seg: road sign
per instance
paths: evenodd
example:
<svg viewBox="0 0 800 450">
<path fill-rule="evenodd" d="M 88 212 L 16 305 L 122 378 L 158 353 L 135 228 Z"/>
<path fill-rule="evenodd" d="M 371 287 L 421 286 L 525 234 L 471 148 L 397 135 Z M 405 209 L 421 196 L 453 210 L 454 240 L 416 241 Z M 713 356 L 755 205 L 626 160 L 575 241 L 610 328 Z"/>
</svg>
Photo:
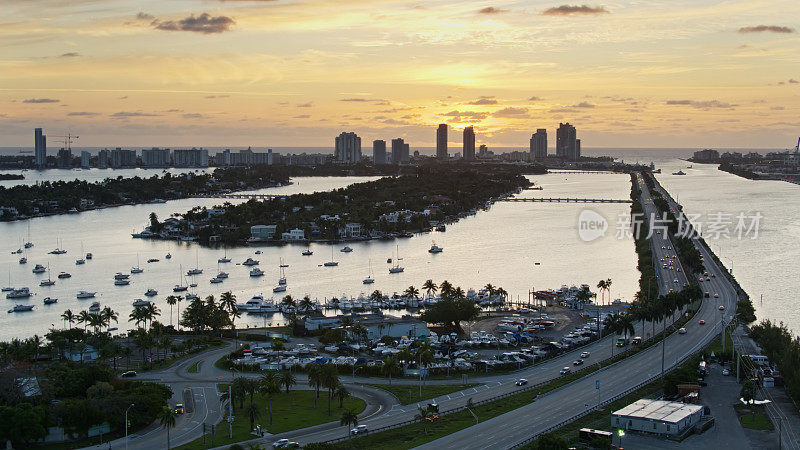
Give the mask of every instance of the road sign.
<svg viewBox="0 0 800 450">
<path fill-rule="evenodd" d="M 598 380 L 600 379 L 596 380 L 596 389 L 599 390 L 600 388 L 600 380 Z"/>
</svg>

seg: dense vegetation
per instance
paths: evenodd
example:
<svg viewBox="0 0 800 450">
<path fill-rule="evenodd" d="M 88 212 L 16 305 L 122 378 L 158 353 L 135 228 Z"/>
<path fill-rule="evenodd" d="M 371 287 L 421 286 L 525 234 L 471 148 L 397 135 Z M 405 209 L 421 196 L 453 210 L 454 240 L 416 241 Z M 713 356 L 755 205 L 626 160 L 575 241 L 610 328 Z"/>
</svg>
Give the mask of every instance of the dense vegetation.
<svg viewBox="0 0 800 450">
<path fill-rule="evenodd" d="M 250 236 L 250 226 L 260 224 L 277 226 L 276 235 L 294 228 L 304 229 L 307 237 L 315 236 L 320 239 L 336 239 L 345 223 L 361 223 L 362 233 L 374 230 L 385 232 L 417 231 L 430 228 L 429 220 L 443 220 L 482 206 L 490 199 L 529 185 L 520 167 L 507 165 L 484 165 L 477 167 L 454 165 L 426 165 L 414 168 L 413 174 L 382 178 L 374 181 L 354 184 L 334 191 L 295 195 L 261 201 L 252 200 L 238 205 L 224 204 L 225 214 L 210 218 L 204 209 L 196 208 L 184 214 L 184 218 L 191 222 L 208 222 L 197 234 L 199 242 L 207 242 L 210 236 L 219 234 L 224 242 L 242 242 Z M 378 220 L 382 215 L 400 211 L 416 212 L 405 220 L 401 217 L 398 221 Z M 429 215 L 420 214 L 429 207 L 433 207 Z M 339 218 L 321 219 L 322 214 Z"/>
<path fill-rule="evenodd" d="M 783 323 L 775 324 L 767 319 L 756 325 L 751 327 L 750 334 L 763 350 L 768 359 L 776 364 L 782 374 L 787 392 L 796 402 L 800 400 L 800 337 L 793 336 L 789 330 Z"/>
<path fill-rule="evenodd" d="M 719 170 L 727 172 L 747 179 L 756 180 L 761 178 L 760 176 L 752 171 L 730 163 L 725 162 L 718 166 Z"/>
</svg>

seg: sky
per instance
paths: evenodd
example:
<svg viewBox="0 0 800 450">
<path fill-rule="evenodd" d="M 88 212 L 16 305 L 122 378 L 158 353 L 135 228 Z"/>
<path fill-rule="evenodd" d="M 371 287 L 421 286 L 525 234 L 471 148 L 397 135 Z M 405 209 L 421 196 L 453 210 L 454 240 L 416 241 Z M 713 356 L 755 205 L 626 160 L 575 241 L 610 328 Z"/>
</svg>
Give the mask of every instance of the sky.
<svg viewBox="0 0 800 450">
<path fill-rule="evenodd" d="M 413 146 L 434 147 L 437 123 L 448 123 L 450 145 L 459 145 L 463 127 L 474 125 L 478 142 L 491 146 L 525 148 L 535 129 L 547 128 L 552 146 L 559 122 L 575 124 L 584 147 L 792 148 L 800 133 L 800 13 L 796 0 L 641 0 L 565 3 L 561 1 L 371 0 L 4 0 L 0 23 L 0 146 L 33 146 L 33 127 L 43 127 L 51 148 L 67 133 L 79 135 L 78 146 L 333 146 L 334 137 L 345 130 L 358 133 L 366 150 L 374 139 L 404 138 Z"/>
</svg>

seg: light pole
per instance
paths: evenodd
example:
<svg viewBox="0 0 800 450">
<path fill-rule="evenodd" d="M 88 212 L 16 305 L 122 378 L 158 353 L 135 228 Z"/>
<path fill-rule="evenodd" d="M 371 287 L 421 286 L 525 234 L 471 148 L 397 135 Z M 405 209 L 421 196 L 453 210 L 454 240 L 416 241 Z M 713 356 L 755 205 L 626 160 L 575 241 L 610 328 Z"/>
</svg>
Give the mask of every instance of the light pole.
<svg viewBox="0 0 800 450">
<path fill-rule="evenodd" d="M 133 402 L 125 411 L 125 446 L 126 450 L 128 449 L 128 410 L 134 406 Z"/>
<path fill-rule="evenodd" d="M 619 429 L 618 431 L 619 441 L 619 448 L 621 449 L 623 448 L 622 443 L 623 438 L 625 435 L 625 433 L 623 429 Z"/>
</svg>

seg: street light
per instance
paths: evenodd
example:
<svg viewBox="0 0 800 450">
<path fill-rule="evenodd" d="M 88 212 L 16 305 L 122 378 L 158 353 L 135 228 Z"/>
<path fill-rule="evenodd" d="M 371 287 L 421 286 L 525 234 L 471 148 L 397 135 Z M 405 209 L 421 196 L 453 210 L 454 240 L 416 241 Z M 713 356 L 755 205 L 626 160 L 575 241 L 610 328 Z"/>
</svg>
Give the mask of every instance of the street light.
<svg viewBox="0 0 800 450">
<path fill-rule="evenodd" d="M 623 438 L 625 435 L 625 433 L 623 429 L 618 429 L 619 443 L 619 448 L 621 449 L 623 448 L 622 443 Z"/>
<path fill-rule="evenodd" d="M 125 411 L 125 446 L 126 450 L 128 449 L 128 410 L 134 406 L 133 402 Z"/>
</svg>

